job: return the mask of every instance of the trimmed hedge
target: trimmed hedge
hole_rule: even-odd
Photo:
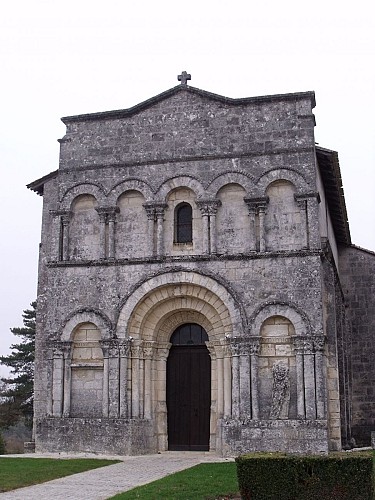
[[[236,459],[238,480],[241,494],[243,500],[364,500],[375,500],[375,453],[367,452],[365,453],[334,453],[329,455],[315,456],[310,455],[302,456],[273,453],[254,453],[241,456]]]

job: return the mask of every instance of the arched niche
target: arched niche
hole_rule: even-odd
[[[72,200],[71,209],[71,218],[69,224],[69,260],[94,260],[98,259],[100,255],[99,226],[99,216],[96,210],[97,206],[97,200],[92,194],[81,194]]]
[[[131,258],[144,257],[147,253],[147,242],[145,238],[145,227],[147,227],[147,217],[146,212],[143,206],[145,199],[142,193],[137,190],[128,190],[119,195],[116,204],[119,210],[116,219],[116,228],[115,232],[116,248],[116,258]]]

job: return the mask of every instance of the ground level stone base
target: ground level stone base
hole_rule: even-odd
[[[230,456],[257,451],[278,451],[292,453],[328,453],[328,441],[327,422],[321,420],[317,421],[305,420],[254,420],[244,421],[233,419],[224,419],[219,421],[219,444],[218,442],[219,453],[224,456]]]
[[[37,420],[35,425],[36,435],[36,452],[87,452],[126,455],[139,455],[157,452],[154,435],[153,424],[150,420],[134,419],[74,418],[44,418]]]

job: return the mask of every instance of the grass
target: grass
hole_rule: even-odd
[[[150,500],[156,499],[173,500],[219,499],[239,497],[239,490],[236,472],[236,465],[233,461],[225,463],[212,463],[200,464],[191,468],[184,470],[148,484],[133,489],[127,492],[116,495],[111,499],[122,500],[133,500],[137,499]]]
[[[58,459],[36,458],[0,458],[0,493],[23,487],[41,483],[66,476],[113,464],[119,462],[115,460],[95,459]]]

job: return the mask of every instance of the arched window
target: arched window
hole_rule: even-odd
[[[175,330],[171,337],[170,341],[172,345],[205,345],[205,342],[209,340],[208,336],[205,330],[199,325],[195,323],[188,323],[180,326]]]
[[[192,208],[190,204],[184,202],[176,206],[175,213],[175,230],[174,243],[192,243]]]

